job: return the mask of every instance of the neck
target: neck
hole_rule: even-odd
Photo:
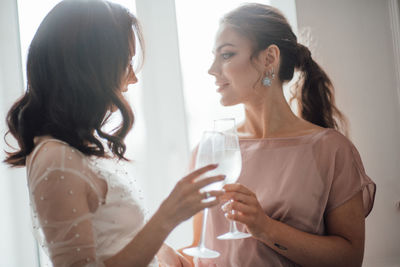
[[[253,138],[259,138],[278,137],[284,135],[292,130],[296,124],[300,123],[303,119],[298,118],[292,111],[284,96],[283,91],[282,84],[276,84],[267,88],[261,88],[264,90],[256,90],[262,92],[260,96],[258,93],[257,97],[245,103],[245,114],[246,118],[244,123],[238,130]]]

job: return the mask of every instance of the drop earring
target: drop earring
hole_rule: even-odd
[[[273,67],[270,72],[269,70],[268,72],[267,72],[265,77],[262,82],[264,86],[269,87],[270,87],[275,76]],[[270,75],[271,77],[271,78],[269,77]]]

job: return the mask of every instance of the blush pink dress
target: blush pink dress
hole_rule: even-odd
[[[304,232],[319,235],[326,235],[324,216],[343,204],[361,191],[363,195],[365,217],[369,214],[373,206],[376,187],[374,183],[366,174],[359,153],[352,143],[343,135],[332,129],[325,129],[318,132],[298,137],[257,139],[244,139],[239,141],[242,155],[242,172],[237,182],[247,187],[255,193],[262,207],[267,215]],[[196,266],[241,267],[277,267],[298,266],[297,264],[282,256],[261,242],[251,237],[246,239],[234,240],[217,240],[217,236],[227,232],[230,224],[219,207],[210,209],[207,222],[206,247],[217,251],[221,253],[220,257],[213,259],[195,259]],[[244,225],[238,224],[239,230],[245,231]]]
[[[27,158],[26,163],[33,223],[33,232],[39,244],[49,257],[54,266],[104,266],[104,261],[121,251],[136,235],[145,223],[145,211],[142,205],[142,195],[134,180],[130,180],[120,162],[89,157],[62,141],[48,137],[35,138],[36,148]],[[156,267],[158,264],[155,257],[149,266]]]

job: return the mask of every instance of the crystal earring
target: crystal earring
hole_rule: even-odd
[[[270,87],[275,76],[273,67],[272,70],[267,73],[266,74],[266,75],[262,82],[264,86]],[[271,78],[269,76],[270,74]]]
[[[272,83],[270,78],[267,76],[263,79],[262,83],[263,81],[263,85],[268,87],[271,86],[271,82]]]

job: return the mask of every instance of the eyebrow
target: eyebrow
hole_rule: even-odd
[[[224,47],[227,46],[232,46],[232,47],[236,46],[230,43],[225,43],[221,45],[217,48],[217,49],[213,51],[213,53],[218,52]]]

